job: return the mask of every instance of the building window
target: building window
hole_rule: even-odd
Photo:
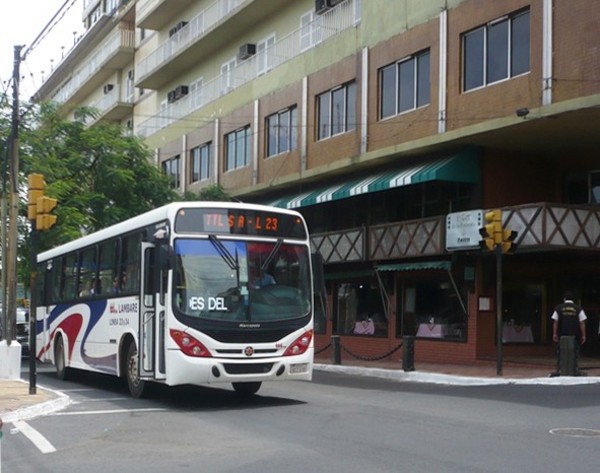
[[[203,98],[202,94],[203,90],[203,76],[190,83],[189,88],[189,93],[191,104],[192,109],[194,110],[202,106],[203,102]]]
[[[228,171],[246,166],[250,163],[250,152],[251,148],[250,137],[250,125],[232,132],[225,135],[226,171]]]
[[[176,188],[180,188],[180,155],[174,157],[167,160],[163,161],[162,166],[163,171],[166,175],[170,177],[171,181],[171,187]]]
[[[274,51],[275,39],[275,35],[272,35],[267,38],[257,43],[256,52],[257,50],[257,71],[258,75],[264,74],[273,68]]]
[[[321,15],[317,15],[312,11],[302,15],[300,22],[300,47],[301,51],[309,49],[322,41],[322,26],[321,28],[322,19]]]
[[[427,50],[380,69],[379,75],[380,85],[380,118],[387,118],[426,105],[430,103],[430,52]]]
[[[293,106],[266,117],[266,153],[267,157],[290,151],[297,148],[297,107]]]
[[[463,90],[467,91],[525,73],[530,70],[530,11],[526,10],[496,20],[464,34],[462,38],[463,58]]]
[[[210,167],[212,151],[212,143],[208,142],[198,147],[191,148],[190,155],[191,164],[190,168],[191,174],[190,178],[191,183],[197,182],[202,180],[206,180],[210,178]]]
[[[388,330],[388,317],[386,309],[383,303],[381,288],[378,280],[374,277],[359,280],[340,282],[337,286],[337,305],[336,309],[338,333],[343,334],[361,336],[387,336]]]
[[[409,334],[420,338],[466,340],[467,320],[463,299],[466,295],[457,291],[448,275],[440,271],[432,271],[429,277],[416,280],[407,280],[402,282],[397,289],[398,293],[403,295],[397,300],[396,323],[396,335],[399,338]]]
[[[236,67],[237,62],[235,57],[221,65],[221,93],[223,94],[231,91],[234,87],[234,71]]]
[[[355,129],[356,121],[356,82],[351,82],[326,92],[317,96],[317,118],[318,122],[317,135],[317,139],[320,140]]]

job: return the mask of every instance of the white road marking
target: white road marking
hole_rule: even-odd
[[[56,450],[52,444],[41,434],[24,421],[14,421],[13,425],[35,445],[43,454],[56,452]]]
[[[89,411],[69,412],[58,412],[51,415],[56,416],[65,416],[88,415],[92,415],[115,414],[127,413],[146,412],[153,412],[166,411],[166,408],[141,408],[139,409],[126,409],[104,410]]]

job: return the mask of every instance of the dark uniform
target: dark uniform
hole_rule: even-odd
[[[573,336],[575,339],[575,366],[578,367],[579,351],[580,344],[584,344],[586,339],[585,326],[585,321],[587,317],[583,309],[572,301],[569,297],[565,297],[564,302],[556,306],[552,315],[553,325],[553,338],[554,342],[559,342],[560,337],[565,336]],[[557,375],[560,365],[560,343],[557,346]]]

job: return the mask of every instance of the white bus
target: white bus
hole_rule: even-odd
[[[264,380],[310,380],[312,376],[314,348],[313,325],[314,303],[309,235],[305,221],[297,212],[257,205],[217,202],[179,202],[164,206],[38,255],[36,327],[36,355],[39,360],[55,363],[58,378],[65,379],[73,368],[125,377],[131,396],[141,397],[152,382],[166,385],[231,383],[236,391],[244,395],[255,394]]]

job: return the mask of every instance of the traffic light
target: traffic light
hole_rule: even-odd
[[[37,202],[36,229],[42,231],[47,230],[54,226],[57,220],[57,216],[50,213],[57,205],[57,199],[52,198],[44,196],[39,198]]]
[[[54,226],[57,220],[57,216],[51,214],[52,210],[57,206],[57,199],[51,198],[44,195],[45,183],[43,174],[33,174],[28,175],[29,192],[28,197],[28,219],[36,223],[35,229],[39,231],[44,231],[49,229]]]
[[[484,213],[484,217],[486,224],[479,230],[480,234],[483,238],[480,242],[481,247],[490,251],[494,251],[495,247],[502,244],[502,211],[498,209]]]
[[[45,186],[44,176],[41,174],[33,173],[28,175],[28,220],[36,220],[37,210],[37,200],[42,197],[44,192]]]
[[[501,245],[502,249],[502,253],[513,253],[516,249],[517,245],[514,241],[518,235],[517,231],[506,229],[502,229],[502,241]]]

